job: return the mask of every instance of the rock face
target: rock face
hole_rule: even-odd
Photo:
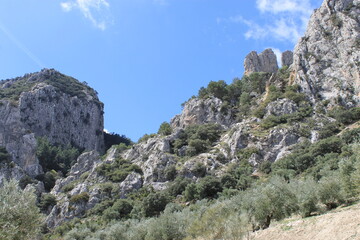
[[[92,208],[98,203],[105,199],[126,198],[127,194],[142,187],[143,185],[143,177],[141,174],[134,172],[130,173],[121,183],[117,183],[109,182],[106,177],[99,174],[96,170],[97,167],[103,163],[110,163],[116,159],[120,154],[116,147],[111,147],[102,162],[100,155],[95,151],[86,152],[79,156],[76,163],[71,169],[67,177],[62,179],[58,179],[51,192],[52,195],[56,196],[57,203],[51,210],[46,220],[48,227],[52,228],[57,226],[63,222],[73,219],[75,217],[83,216],[86,211]],[[84,198],[79,198],[79,196],[87,196]],[[75,201],[76,197],[80,200]]]
[[[277,59],[275,54],[274,53],[271,49],[267,49],[258,55],[256,51],[253,51],[247,55],[244,62],[245,74],[247,75],[254,72],[263,72],[276,73],[278,69]]]
[[[284,52],[283,52],[281,57],[282,65],[283,66],[290,66],[293,62],[293,52],[291,51],[286,51]]]
[[[193,98],[188,101],[185,105],[181,114],[176,116],[171,120],[171,124],[172,128],[185,128],[185,127],[193,124],[216,123],[226,127],[230,126],[234,122],[234,118],[233,114],[230,110],[223,106],[223,102],[220,99],[213,97],[206,99]]]
[[[0,81],[0,90],[3,97],[0,101],[0,145],[5,147],[12,157],[14,162],[32,176],[39,174],[42,170],[38,163],[35,152],[36,150],[36,137],[46,137],[50,142],[59,144],[68,145],[68,144],[89,150],[94,150],[102,152],[104,148],[103,133],[103,106],[92,89],[74,79],[59,73],[54,70],[45,69],[38,73],[28,74],[23,77],[10,80]],[[17,95],[5,95],[12,91],[14,92],[18,91]]]
[[[359,105],[360,81],[360,0],[325,0],[320,8],[315,11],[311,17],[304,37],[302,37],[295,48],[294,54],[293,75],[292,77],[295,82],[300,85],[304,92],[308,94],[313,101],[320,100],[331,100],[333,104],[338,103],[349,106]]]
[[[140,166],[143,172],[144,184],[152,184],[155,182],[165,182],[166,180],[164,172],[167,167],[176,164],[176,157],[172,154],[170,154],[171,150],[171,146],[170,143],[175,139],[176,135],[175,133],[174,135],[163,138],[164,137],[157,137],[151,138],[144,142],[134,145],[130,150],[126,151],[122,154],[122,157]]]
[[[297,111],[298,109],[298,107],[296,103],[291,100],[284,98],[285,99],[280,99],[275,101],[268,104],[265,110],[265,117],[269,116],[270,115],[278,116],[286,114],[291,114]]]
[[[66,220],[70,220],[76,216],[81,216],[86,210],[91,208],[100,201],[99,196],[101,191],[97,187],[89,188],[96,183],[87,179],[96,180],[95,182],[100,183],[104,181],[103,179],[97,176],[95,169],[101,161],[98,153],[94,151],[91,152],[87,152],[80,155],[75,165],[71,169],[67,178],[57,180],[55,185],[51,192],[57,199],[57,204],[52,209],[46,221],[49,227],[54,227]],[[80,194],[88,194],[88,200],[72,202],[70,198]],[[65,185],[73,184],[73,188],[66,194],[62,189]],[[81,181],[79,177],[86,172],[89,173],[87,177]]]

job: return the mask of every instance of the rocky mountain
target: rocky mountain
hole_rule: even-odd
[[[301,38],[294,50],[294,63],[292,67],[292,81],[300,85],[303,91],[314,101],[330,100],[333,105],[338,103],[349,107],[354,106],[359,104],[360,80],[360,57],[359,53],[360,45],[360,1],[356,0],[326,0],[319,9],[314,12],[310,19],[305,36]]]
[[[104,151],[103,128],[103,105],[98,99],[94,90],[72,78],[64,75],[52,69],[45,69],[40,72],[26,75],[22,77],[8,80],[4,80],[0,82],[0,145],[5,147],[11,156],[14,163],[27,174],[33,177],[43,172],[36,155],[37,142],[36,137],[46,137],[52,144],[69,145],[88,150],[96,150],[100,152]]]
[[[104,148],[103,131],[103,106],[93,89],[51,69],[0,82],[1,103],[0,108],[0,144],[10,153],[14,165],[0,168],[0,176],[20,178],[26,173],[33,177],[42,172],[36,153],[37,147],[36,137],[45,137],[53,144],[77,146],[85,150],[77,159],[66,176],[56,175],[56,182],[46,194],[40,179],[36,184],[40,198],[51,195],[54,201],[41,210],[47,214],[47,225],[51,229],[77,218],[106,221],[157,216],[164,210],[167,203],[171,202],[166,213],[177,219],[180,210],[175,205],[186,206],[202,199],[214,199],[220,195],[226,199],[242,191],[234,202],[244,204],[240,207],[222,201],[219,207],[232,206],[231,212],[225,211],[208,218],[224,214],[235,222],[244,220],[229,213],[246,209],[250,217],[246,220],[253,230],[268,227],[272,219],[281,219],[287,214],[301,211],[304,205],[313,207],[303,215],[309,216],[319,209],[320,202],[328,208],[340,204],[342,199],[330,203],[325,200],[309,198],[312,202],[302,205],[303,197],[278,207],[282,212],[275,216],[274,209],[260,222],[258,215],[251,215],[256,209],[251,207],[262,191],[269,193],[261,201],[275,196],[277,183],[285,193],[292,197],[298,193],[290,192],[297,188],[303,192],[315,191],[312,187],[330,182],[340,175],[346,160],[356,162],[357,145],[354,141],[359,135],[358,124],[360,120],[359,97],[359,65],[360,53],[359,0],[325,0],[321,7],[314,12],[304,37],[300,39],[294,50],[282,53],[282,68],[278,67],[276,56],[270,48],[261,53],[251,52],[244,60],[245,74],[241,79],[236,78],[230,85],[223,81],[213,82],[200,90],[198,95],[185,102],[182,112],[163,125],[166,131],[144,136],[138,143],[131,145],[122,144],[113,146],[102,156]],[[134,232],[139,232],[144,226],[136,220],[129,220],[120,232],[126,232],[133,226],[141,226]],[[259,190],[272,177],[286,179],[285,183],[276,182]],[[246,208],[242,194],[251,196],[251,204]],[[194,206],[190,212],[181,212],[188,216],[205,207]],[[299,180],[303,176],[316,179],[309,184]],[[341,190],[342,183],[337,188],[330,184],[327,189],[336,189],[336,193],[349,190]],[[288,183],[300,181],[297,186],[286,190]],[[349,168],[352,172],[360,171],[360,166]],[[281,209],[291,205],[298,206],[290,209]]]

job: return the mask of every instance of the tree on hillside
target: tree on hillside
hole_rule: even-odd
[[[41,214],[39,209],[36,205],[36,196],[32,190],[21,190],[18,185],[18,181],[13,180],[3,182],[5,183],[0,188],[0,235],[2,240],[19,240],[36,239],[39,233],[43,219],[43,215]]]

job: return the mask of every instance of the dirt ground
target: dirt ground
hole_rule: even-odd
[[[350,206],[336,209],[326,214],[303,219],[299,217],[299,218],[286,219],[286,220],[272,224],[268,229],[251,233],[248,239],[251,240],[360,240],[360,203]]]

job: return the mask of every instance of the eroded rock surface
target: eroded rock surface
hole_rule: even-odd
[[[276,73],[278,69],[277,59],[275,54],[271,49],[267,49],[258,55],[256,51],[253,51],[247,55],[244,62],[245,74],[247,75],[254,72],[261,72]]]
[[[338,103],[349,106],[359,105],[360,79],[360,0],[326,0],[319,9],[315,10],[310,19],[305,36],[301,38],[294,50],[293,79],[313,101],[320,100],[331,100],[333,104]]]

